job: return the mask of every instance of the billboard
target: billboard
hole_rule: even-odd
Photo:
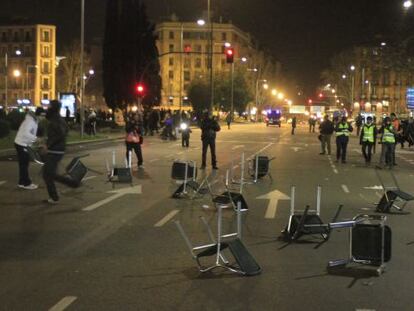
[[[74,118],[76,113],[76,94],[74,93],[60,93],[59,95],[59,99],[62,105],[61,107],[60,116],[65,117],[69,116],[70,118]]]
[[[304,114],[306,110],[305,107],[306,106],[296,105],[291,105],[289,109],[289,113],[296,114]]]
[[[407,108],[410,110],[414,110],[414,88],[407,88],[406,96]]]

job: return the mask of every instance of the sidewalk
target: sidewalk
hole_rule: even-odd
[[[116,132],[110,133],[99,133],[95,136],[85,135],[83,139],[79,138],[79,134],[71,131],[68,136],[67,141],[67,147],[70,147],[80,145],[100,142],[117,140],[119,139],[123,139],[124,137],[123,131]],[[12,148],[13,142],[16,133],[10,135],[12,139],[10,139],[9,144],[12,145],[8,148],[0,149],[0,156],[10,156],[15,155],[16,151],[15,148]]]

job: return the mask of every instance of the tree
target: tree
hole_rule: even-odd
[[[239,70],[234,71],[234,81],[233,104],[234,110],[240,113],[244,112],[249,101],[251,101],[254,99],[252,91],[249,88],[245,78],[245,71]],[[231,110],[231,73],[221,73],[217,75],[216,74],[214,83],[215,87],[215,99],[216,103],[218,103],[222,110],[229,111]]]
[[[61,92],[69,92],[78,93],[81,84],[79,80],[81,75],[80,68],[80,42],[76,40],[63,48],[62,55],[64,58],[60,61],[59,66],[57,70],[57,89]],[[87,69],[90,63],[90,58],[88,53],[84,53],[84,65]]]
[[[208,110],[210,107],[210,90],[208,81],[205,79],[197,79],[193,80],[189,86],[188,93],[189,101],[190,101],[195,112],[199,115],[205,110]]]
[[[158,57],[158,51],[156,45],[155,26],[150,23],[146,14],[146,6],[139,0],[108,0],[106,10],[106,20],[104,41],[103,48],[103,79],[104,95],[107,105],[114,110],[119,109],[126,111],[127,107],[136,102],[137,98],[135,87],[138,83],[142,83],[145,88],[145,95],[142,102],[144,106],[150,106],[159,104],[161,96],[161,78],[159,74],[160,68]]]

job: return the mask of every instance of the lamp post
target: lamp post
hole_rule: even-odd
[[[85,5],[85,0],[81,0],[81,37],[80,50],[81,48],[80,55],[80,79],[81,83],[80,92],[80,103],[79,107],[80,111],[80,133],[82,139],[84,135],[84,124],[85,114],[83,106],[84,96],[85,82],[83,70],[84,64],[84,33]]]
[[[4,56],[5,62],[5,72],[4,76],[5,82],[5,111],[7,111],[8,105],[8,54],[6,51]],[[14,53],[16,56],[20,56],[22,54],[21,50],[18,49],[14,51]]]

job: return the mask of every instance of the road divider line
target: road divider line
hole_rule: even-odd
[[[244,146],[246,145],[237,145],[233,147],[232,146],[232,150],[236,150],[242,148],[246,147]]]
[[[82,209],[84,211],[88,211],[88,212],[96,209],[118,198],[128,194],[140,194],[142,193],[142,189],[141,185],[137,185],[139,186],[123,188],[118,190],[112,191],[108,191],[107,193],[113,194],[113,195],[103,200],[97,202],[89,206]]]
[[[75,296],[67,296],[63,298],[58,302],[58,303],[51,307],[48,311],[60,311],[64,310],[76,300],[77,300],[77,297]]]
[[[345,184],[342,184],[341,186],[344,192],[346,193],[350,193],[349,189],[348,188]]]
[[[158,158],[154,159],[153,159],[148,162],[152,163],[159,160]]]
[[[84,178],[83,177],[82,181],[85,181],[93,179],[97,177],[98,176],[88,176]]]
[[[171,220],[175,215],[179,213],[179,209],[178,211],[177,209],[170,212],[153,226],[156,227],[161,227]]]

